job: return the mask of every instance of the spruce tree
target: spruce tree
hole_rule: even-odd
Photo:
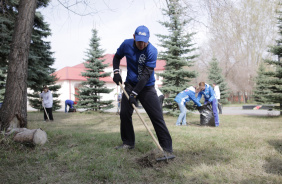
[[[101,94],[105,94],[109,93],[114,89],[109,89],[105,87],[105,82],[101,80],[101,78],[110,76],[111,72],[104,72],[104,70],[108,65],[102,63],[106,60],[101,59],[103,56],[104,50],[100,49],[100,39],[97,34],[98,33],[96,29],[92,29],[92,37],[90,41],[90,48],[86,51],[87,57],[86,61],[84,64],[86,71],[82,72],[82,76],[86,77],[87,81],[82,82],[82,87],[79,88],[79,93],[78,97],[79,99],[78,104],[78,108],[82,108],[84,109],[97,111],[100,110],[104,110],[112,108],[113,106],[112,104],[113,100],[103,100]]]
[[[266,69],[263,62],[261,63],[260,64],[257,73],[257,77],[255,79],[255,87],[253,97],[254,97],[254,101],[258,102],[258,104],[264,104],[268,102],[269,101],[267,97],[270,92],[271,92],[268,86],[268,76],[264,73],[266,73]]]
[[[187,25],[190,21],[185,17],[185,13],[186,7],[181,4],[179,0],[169,0],[167,5],[167,9],[163,9],[163,15],[169,18],[168,20],[160,23],[162,25],[169,31],[168,35],[157,34],[161,43],[160,46],[164,48],[164,51],[159,53],[159,58],[166,61],[165,69],[163,73],[158,74],[163,77],[163,84],[160,90],[168,96],[164,101],[164,109],[168,111],[171,115],[178,115],[179,113],[175,111],[178,107],[174,100],[177,94],[193,84],[190,83],[191,80],[196,77],[196,71],[191,71],[189,67],[194,66],[194,60],[197,56],[191,53],[196,49],[193,48],[192,37],[195,33],[186,33]],[[192,110],[192,104],[187,108]]]
[[[54,85],[57,79],[57,78],[50,75],[56,70],[51,67],[55,61],[52,55],[50,44],[49,42],[44,41],[47,37],[51,35],[51,31],[48,24],[44,20],[43,15],[39,12],[35,13],[34,23],[30,47],[29,51],[28,68],[28,77],[27,82],[28,88],[32,90],[32,92],[28,94],[28,99],[30,104],[33,108],[38,109],[42,108],[41,104],[39,101],[39,94],[42,90],[43,85],[49,86],[50,90],[53,89],[56,91],[52,91],[54,100],[53,102],[53,106],[55,110],[60,108],[59,101],[55,98],[59,95],[55,92],[61,87]],[[10,45],[12,41],[12,36],[17,13],[17,10],[19,1],[8,0],[3,2],[4,4],[0,8],[0,18],[1,32],[0,37],[1,41],[0,48],[0,67],[4,72],[2,73],[6,74],[7,69],[8,65],[8,58],[10,51]],[[38,0],[38,7],[47,6],[49,1],[47,0]],[[2,90],[2,86],[0,84],[0,90]]]
[[[7,74],[8,58],[10,51],[10,45],[12,41],[12,36],[16,17],[14,9],[18,3],[13,1],[9,0],[7,1],[2,1],[3,4],[0,7],[0,57],[0,69],[2,73],[0,77],[1,84],[0,85],[0,91],[4,93],[5,87],[5,83],[2,82],[4,82]],[[4,96],[1,97],[4,98]]]
[[[278,24],[280,39],[276,40],[277,44],[271,47],[270,51],[273,55],[278,56],[278,61],[269,59],[265,60],[266,63],[275,69],[272,71],[266,72],[265,75],[269,77],[268,78],[267,84],[268,84],[267,88],[269,88],[270,92],[267,96],[269,102],[276,103],[280,104],[279,105],[280,115],[282,115],[282,62],[281,60],[282,54],[282,11],[277,12],[279,15],[278,20]]]
[[[208,74],[209,84],[212,85],[214,83],[219,86],[220,92],[220,102],[224,104],[226,104],[228,101],[228,96],[229,94],[227,84],[224,79],[224,78],[222,74],[222,69],[219,67],[219,63],[216,58],[213,58],[211,62],[209,63]]]
[[[39,99],[39,95],[42,91],[43,86],[48,86],[53,96],[53,110],[60,109],[60,101],[57,99],[59,95],[57,92],[61,86],[54,83],[58,80],[55,76],[50,75],[56,70],[50,66],[54,65],[55,60],[52,56],[53,52],[49,51],[51,50],[50,42],[44,41],[46,37],[51,36],[51,31],[48,24],[44,22],[44,18],[40,12],[36,12],[35,17],[34,24],[34,28],[32,36],[32,42],[30,46],[29,60],[28,69],[28,88],[32,90],[32,92],[28,94],[28,98],[30,105],[34,108],[43,110],[41,103]]]

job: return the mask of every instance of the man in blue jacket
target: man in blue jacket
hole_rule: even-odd
[[[119,47],[113,59],[113,66],[114,76],[113,80],[117,85],[122,84],[122,79],[119,73],[120,60],[124,57],[126,57],[127,65],[127,75],[125,83],[125,89],[130,96],[129,101],[123,92],[121,103],[120,119],[121,121],[120,129],[122,142],[122,145],[116,147],[116,149],[133,149],[135,145],[135,136],[132,121],[133,108],[131,104],[137,105],[136,99],[138,99],[148,114],[156,132],[156,134],[160,144],[164,151],[172,153],[172,139],[165,123],[157,94],[154,86],[155,84],[154,69],[156,65],[158,51],[149,41],[150,32],[146,26],[139,26],[133,35],[133,39],[126,39]]]
[[[187,109],[186,108],[186,102],[189,102],[191,99],[199,108],[201,105],[201,103],[197,99],[194,94],[199,92],[199,88],[196,88],[192,86],[190,86],[190,87],[179,93],[174,100],[175,101],[176,101],[179,107],[180,111],[180,113],[176,123],[176,126],[184,125],[183,126],[187,125],[186,118]]]
[[[211,104],[212,106],[212,108],[215,120],[215,126],[218,127],[219,125],[219,120],[217,108],[217,98],[216,100],[214,91],[211,86],[203,82],[200,82],[199,85],[201,92],[200,91],[197,98],[200,102],[200,100],[203,94],[205,99],[204,105],[205,104]]]

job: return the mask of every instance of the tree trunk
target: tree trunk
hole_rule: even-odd
[[[11,121],[17,119],[16,126],[21,127],[27,127],[27,72],[28,64],[29,48],[31,40],[31,36],[37,2],[37,0],[21,0],[19,4],[19,12],[15,26],[9,57],[9,62],[7,78],[6,85],[5,97],[2,106],[0,110],[0,130],[6,130],[10,125]]]

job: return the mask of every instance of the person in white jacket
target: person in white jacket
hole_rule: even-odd
[[[220,102],[220,91],[219,86],[215,83],[213,83],[214,90],[216,99],[217,99],[218,103],[219,114],[222,114],[222,108]]]
[[[47,115],[48,114],[49,119],[52,121],[54,120],[53,117],[52,113],[53,99],[52,94],[48,87],[45,86],[43,89],[43,91],[40,95],[40,96],[42,99],[42,103],[43,107],[45,107],[47,113],[46,115],[45,110],[44,113],[44,121],[48,120]]]

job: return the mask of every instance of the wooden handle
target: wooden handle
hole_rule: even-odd
[[[163,152],[163,150],[159,143],[155,137],[152,133],[145,121],[144,121],[142,117],[138,111],[135,105],[133,103],[132,106],[136,112],[139,117],[146,128],[147,130],[150,134],[158,148]],[[119,81],[119,85],[125,94],[128,100],[129,100],[129,96],[120,82]]]

